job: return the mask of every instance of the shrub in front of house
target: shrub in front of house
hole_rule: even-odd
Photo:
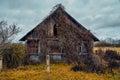
[[[76,71],[81,71],[92,72],[95,73],[93,72],[98,73],[104,73],[105,71],[105,67],[101,64],[100,60],[99,62],[100,57],[92,55],[88,55],[90,54],[86,55],[86,59],[83,60],[85,61],[81,61],[76,64],[76,65],[71,68],[71,70]]]
[[[118,52],[117,54],[117,51],[110,50],[106,50],[105,52],[101,50],[98,50],[96,54],[88,55],[87,54],[85,58],[84,56],[84,60],[77,63],[77,65],[73,66],[71,69],[74,71],[83,71],[90,72],[103,73],[109,69],[111,72],[112,73],[113,73],[112,69],[115,68],[120,68],[120,56]]]
[[[104,61],[105,59],[108,63],[108,67],[111,68],[119,68],[120,66],[120,56],[117,51],[110,50],[106,50],[104,57]]]
[[[5,48],[2,53],[3,57],[3,69],[8,68],[15,68],[22,64],[22,60],[24,55],[24,45],[20,43],[12,43],[14,44],[9,44],[8,47]]]

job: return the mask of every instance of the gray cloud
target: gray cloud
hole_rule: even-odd
[[[0,20],[7,20],[9,24],[13,23],[17,23],[22,29],[22,32],[18,34],[18,36],[14,39],[17,40],[24,35],[38,24],[48,15],[49,15],[50,11],[52,8],[54,6],[59,3],[62,3],[65,7],[67,12],[74,17],[74,18],[88,29],[90,29],[97,37],[101,39],[102,38],[112,37],[115,38],[120,38],[119,33],[120,35],[120,4],[120,0],[104,0],[100,1],[96,0],[43,0],[45,1],[41,0],[1,0],[0,3],[0,9],[2,10],[0,13]]]

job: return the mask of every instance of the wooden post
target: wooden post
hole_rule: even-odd
[[[46,68],[47,66],[46,71],[49,72],[50,72],[50,55],[46,55]]]

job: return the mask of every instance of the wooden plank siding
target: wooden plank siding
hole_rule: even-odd
[[[46,59],[44,59],[47,54],[52,54],[54,58],[55,57],[58,55],[59,59],[62,53],[63,54],[64,54],[66,59],[68,62],[72,62],[76,61],[80,54],[92,53],[93,51],[93,42],[95,41],[99,41],[92,33],[79,23],[71,16],[61,7],[59,6],[60,7],[56,8],[54,12],[53,12],[39,24],[33,29],[29,32],[22,38],[19,40],[23,41],[27,40],[26,45],[26,53],[29,54],[39,54],[42,61]],[[57,55],[53,55],[54,53],[57,54]]]

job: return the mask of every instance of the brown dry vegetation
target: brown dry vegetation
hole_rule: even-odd
[[[94,47],[94,53],[95,51],[100,49],[104,51],[109,50],[117,51],[120,55],[120,47]]]
[[[73,65],[57,64],[52,64],[51,67],[51,72],[49,73],[46,72],[45,69],[46,66],[45,65],[29,66],[25,66],[27,67],[20,66],[19,68],[10,70],[2,71],[0,74],[0,80],[119,80],[120,78],[120,69],[114,69],[114,71],[115,75],[113,75],[107,72],[104,74],[89,73],[81,71],[75,72],[70,70]]]
[[[51,72],[49,73],[47,73],[45,69],[46,67],[45,65],[41,64],[42,65],[30,66],[21,66],[16,69],[10,69],[0,72],[0,80],[120,80],[120,68],[114,68],[113,70],[114,74],[112,74],[108,71],[110,70],[106,70],[104,74],[99,74],[81,71],[76,71],[78,72],[71,71],[71,69],[74,65],[58,64],[52,64],[51,67]],[[107,50],[105,49],[115,50],[116,48],[108,48],[104,47],[100,49]],[[116,51],[119,51],[120,48],[117,48],[118,50]],[[95,47],[95,51],[97,49],[99,49]]]

